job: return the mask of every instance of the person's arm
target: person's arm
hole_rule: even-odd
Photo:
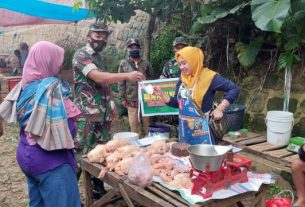
[[[218,74],[214,77],[211,86],[214,91],[222,91],[224,92],[224,96],[222,101],[221,102],[211,114],[212,115],[213,115],[216,120],[219,119],[221,119],[223,117],[223,113],[226,108],[238,98],[239,93],[240,89],[238,85],[231,81],[225,78]]]
[[[97,71],[99,70],[96,68],[94,68],[86,75],[87,77],[97,83],[102,84],[111,84],[116,83],[127,80],[133,82],[135,82],[145,80],[145,78],[143,74],[141,72],[135,71],[127,73],[113,73]]]
[[[136,71],[128,73],[115,73],[105,72],[99,71],[97,66],[93,63],[92,56],[91,56],[87,53],[83,51],[78,52],[73,59],[73,65],[78,67],[83,74],[88,78],[97,83],[102,84],[111,84],[116,83],[127,80],[133,82],[140,81],[145,79],[144,75],[141,73]]]
[[[177,97],[180,85],[181,85],[181,81],[179,80],[176,86],[175,95],[172,97],[165,93],[164,93],[160,87],[155,87],[154,90],[154,94],[161,97],[164,102],[169,106],[170,106],[174,108],[178,108],[179,106],[178,107],[178,102]]]

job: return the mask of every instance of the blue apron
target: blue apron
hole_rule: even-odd
[[[197,144],[213,144],[210,134],[210,132],[208,124],[208,118],[204,118],[200,117],[195,108],[192,102],[187,98],[186,94],[186,90],[183,85],[184,84],[181,84],[177,98],[178,98],[179,112],[179,142],[184,142],[188,143],[192,145]]]

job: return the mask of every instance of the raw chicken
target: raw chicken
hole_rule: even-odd
[[[151,154],[150,161],[151,165],[158,163],[160,159],[164,157],[163,155],[157,154],[153,154],[152,156]]]
[[[191,190],[193,185],[190,177],[189,174],[183,173],[181,173],[174,176],[174,180],[169,183],[169,185],[175,188],[185,188]]]
[[[104,160],[107,154],[106,150],[106,146],[104,145],[98,145],[87,154],[88,160],[89,162],[94,163],[102,163]]]
[[[158,140],[154,142],[153,142],[150,147],[150,149],[152,152],[152,154],[162,154],[166,153],[169,149],[169,145],[167,144],[165,140]]]
[[[106,147],[107,152],[110,153],[114,152],[117,148],[119,148],[128,144],[129,143],[125,140],[111,140],[107,142]]]
[[[173,159],[169,157],[163,156],[163,157],[159,159],[157,163],[156,163],[151,166],[155,169],[159,169],[172,170],[174,165]]]
[[[135,157],[128,157],[120,161],[115,165],[115,169],[114,169],[117,174],[121,176],[126,175],[127,175],[131,164],[134,158]]]
[[[115,150],[114,153],[113,153],[106,158],[107,168],[111,171],[113,170],[118,162],[124,158],[134,156],[135,153],[137,153],[138,147],[134,145],[128,145],[121,147]]]

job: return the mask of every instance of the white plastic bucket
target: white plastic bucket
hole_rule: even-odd
[[[267,132],[267,142],[271,144],[278,145],[288,145],[290,137],[291,137],[291,133],[294,123],[293,113],[289,112],[281,111],[268,111],[267,114],[266,118]]]
[[[127,142],[131,142],[139,139],[139,137],[137,133],[133,132],[118,132],[120,133],[115,133],[113,136],[113,140],[126,140]]]

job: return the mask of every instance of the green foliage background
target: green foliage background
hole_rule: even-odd
[[[162,72],[163,66],[173,55],[172,48],[172,43],[175,37],[175,33],[172,28],[171,26],[166,26],[161,29],[159,35],[152,41],[151,54],[150,60],[153,68],[158,77],[160,76]]]

